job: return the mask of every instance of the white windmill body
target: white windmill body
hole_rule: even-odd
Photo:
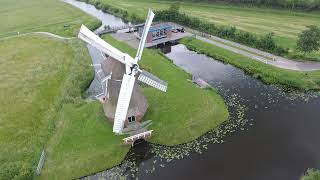
[[[101,68],[105,76],[104,80],[105,84],[105,99],[103,103],[106,116],[114,122],[113,128],[113,132],[121,135],[128,119],[133,118],[140,121],[148,108],[148,104],[147,100],[143,94],[141,89],[136,80],[136,79],[160,90],[166,92],[167,87],[167,83],[161,80],[155,76],[147,72],[140,69],[138,63],[141,58],[146,40],[152,21],[154,17],[154,14],[150,9],[148,15],[137,52],[136,57],[134,58],[127,54],[120,51],[103,40],[82,24],[78,37],[99,50],[107,56],[106,60],[101,64]]]

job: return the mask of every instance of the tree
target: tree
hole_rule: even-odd
[[[265,35],[264,35],[259,38],[257,42],[257,46],[258,48],[272,52],[276,47],[277,46],[273,38],[274,34],[273,33],[269,33]]]
[[[176,2],[172,4],[171,4],[168,10],[171,12],[177,12],[175,13],[179,12],[180,6],[180,2]]]
[[[309,28],[305,30],[300,33],[298,37],[297,46],[297,50],[302,52],[307,53],[314,51],[316,51],[320,49],[320,28],[314,25],[313,25],[306,27]]]

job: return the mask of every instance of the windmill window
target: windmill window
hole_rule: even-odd
[[[128,122],[131,123],[129,122],[134,122],[136,120],[135,116],[130,116],[132,117],[128,117]]]

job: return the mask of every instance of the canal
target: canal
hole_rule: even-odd
[[[146,142],[142,142],[134,146],[120,165],[87,177],[91,179],[105,178],[110,179],[118,179],[122,177],[129,179],[167,179],[200,179],[261,180],[265,179],[282,180],[297,180],[309,168],[320,168],[320,120],[319,116],[320,98],[319,93],[314,92],[302,93],[287,89],[282,89],[276,86],[266,85],[259,80],[228,64],[224,64],[206,56],[190,51],[184,45],[178,44],[169,47],[169,52],[165,54],[175,64],[189,73],[199,76],[216,88],[225,100],[230,112],[230,119],[219,128],[205,134],[195,141],[178,146],[170,147],[153,144]],[[72,0],[65,1],[101,19],[104,25],[115,26],[124,22],[120,19],[104,13],[85,3]],[[90,52],[93,59],[99,53],[89,47]]]

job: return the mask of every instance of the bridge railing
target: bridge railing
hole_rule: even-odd
[[[143,26],[144,26],[144,23],[140,24],[131,25],[133,24],[127,24],[119,26],[115,26],[111,27],[108,26],[103,30],[99,32],[98,31],[98,35],[99,35],[115,32],[121,30],[127,29],[136,28]]]

